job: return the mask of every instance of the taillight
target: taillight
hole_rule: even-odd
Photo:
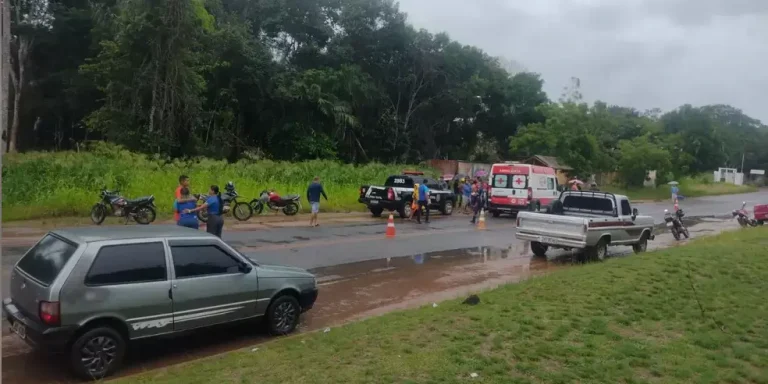
[[[583,232],[585,235],[588,231],[588,225],[585,223],[583,226]]]
[[[530,200],[531,200],[533,196],[532,189],[533,188],[529,187],[527,189],[527,199]]]
[[[516,227],[519,227],[520,225],[520,219],[521,218],[517,217],[516,222]]]
[[[392,188],[389,188],[387,191],[387,196],[388,200],[394,200],[394,192]]]
[[[59,302],[53,302],[41,301],[39,304],[39,316],[42,322],[47,325],[54,326],[58,326],[60,323],[60,307]]]
[[[365,190],[363,187],[361,187],[359,192],[361,197],[364,196]]]

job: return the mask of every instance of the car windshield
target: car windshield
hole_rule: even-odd
[[[76,245],[48,233],[42,240],[26,253],[24,257],[18,263],[17,268],[36,280],[45,285],[50,285],[56,278],[64,266],[77,249]]]

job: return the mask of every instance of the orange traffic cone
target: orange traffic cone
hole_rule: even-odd
[[[676,213],[679,209],[678,200],[679,199],[675,198],[674,203],[674,210]]]
[[[396,234],[396,232],[394,222],[394,218],[392,213],[390,213],[387,224],[386,235],[387,238],[394,238]]]
[[[481,209],[476,229],[479,230],[486,230],[485,215],[484,209]]]

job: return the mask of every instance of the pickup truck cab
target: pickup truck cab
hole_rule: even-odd
[[[410,217],[413,189],[415,184],[424,184],[430,189],[430,197],[429,208],[438,210],[445,215],[451,215],[455,206],[456,196],[445,181],[425,177],[422,172],[404,172],[404,174],[389,176],[383,186],[375,186],[363,185],[360,189],[359,202],[366,205],[374,217],[379,217],[385,209],[389,211],[397,211],[401,218],[406,218]]]
[[[654,223],[652,217],[639,215],[637,209],[632,208],[629,199],[625,196],[602,192],[584,191],[566,191],[561,193],[559,199],[553,202],[547,209],[547,213],[520,212],[517,218],[516,238],[530,241],[531,250],[536,256],[544,257],[549,248],[574,249],[582,250],[587,259],[603,260],[607,254],[607,247],[614,245],[632,246],[635,253],[644,252],[647,248],[647,242],[654,239],[653,231]]]

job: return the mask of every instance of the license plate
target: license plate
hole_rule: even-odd
[[[11,330],[19,336],[20,338],[25,339],[26,337],[26,328],[23,323],[16,321],[18,322],[13,322],[11,326]]]
[[[673,225],[673,223],[671,222],[667,222],[666,225],[668,227],[672,227]]]
[[[548,237],[540,237],[539,240],[540,243],[547,244],[558,244],[559,242],[557,239]]]
[[[377,200],[371,200],[370,203],[371,205],[375,205],[379,204],[379,201]]]

